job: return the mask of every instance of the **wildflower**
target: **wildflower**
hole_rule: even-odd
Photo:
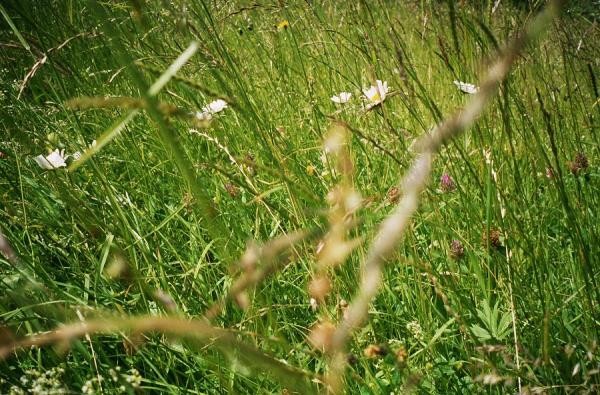
[[[554,172],[552,168],[553,167],[547,167],[546,170],[546,177],[549,179],[553,179],[555,176]]]
[[[585,154],[582,152],[578,152],[575,157],[573,162],[569,162],[569,168],[571,172],[573,175],[577,175],[585,171],[589,167],[589,163],[587,158]]]
[[[347,103],[350,99],[352,95],[350,92],[341,92],[337,95],[335,95],[331,97],[331,101],[338,104],[343,104]]]
[[[227,102],[221,99],[218,99],[206,105],[203,109],[204,112],[209,112],[213,114],[223,111],[224,109],[228,107],[228,106]]]
[[[140,384],[141,386],[142,377],[137,369],[133,368],[129,370],[129,374],[128,375],[124,375],[125,380],[134,388],[139,388]]]
[[[381,80],[376,80],[376,86],[372,86],[367,89],[363,89],[363,93],[365,98],[370,102],[366,107],[367,111],[368,110],[380,104],[384,101],[389,90],[388,86],[387,81],[382,82]]]
[[[201,111],[203,112],[198,111],[195,115],[198,120],[203,121],[210,121],[212,118],[212,114],[209,112]]]
[[[410,321],[406,326],[407,330],[414,336],[416,340],[421,341],[425,340],[424,339],[424,334],[421,326],[418,321]]]
[[[489,233],[485,230],[484,230],[482,238],[483,244],[486,245],[489,243],[489,245],[497,249],[502,248],[501,234],[500,230],[497,228],[490,228]]]
[[[455,80],[453,82],[460,91],[467,94],[475,94],[479,91],[479,87],[478,87],[473,84]]]
[[[395,354],[396,358],[396,362],[397,362],[399,366],[405,366],[406,362],[408,358],[408,353],[404,345],[400,345]]]
[[[278,31],[280,31],[288,28],[289,26],[289,22],[287,20],[283,20],[276,25]]]
[[[310,307],[313,312],[317,310],[318,306],[318,303],[316,299],[314,298],[310,298],[309,303]]]
[[[462,244],[459,240],[455,239],[451,241],[450,250],[450,255],[452,259],[457,260],[461,259],[464,255],[464,253],[465,253],[463,244]]]
[[[456,186],[453,179],[452,178],[448,173],[445,173],[441,176],[440,181],[440,186],[443,192],[451,192],[455,190]]]
[[[211,120],[213,115],[222,111],[229,106],[228,105],[227,102],[221,99],[217,99],[206,106],[202,108],[201,113],[200,111],[195,114],[197,119],[201,121],[207,121]]]
[[[38,155],[38,156],[34,158],[36,162],[41,168],[46,169],[55,169],[61,167],[66,167],[66,162],[64,161],[68,158],[64,154],[64,149],[62,150],[57,149],[46,156],[42,155]]]
[[[364,354],[366,358],[373,359],[373,358],[385,356],[388,352],[386,344],[374,345],[373,344],[368,346],[363,350],[363,354]]]

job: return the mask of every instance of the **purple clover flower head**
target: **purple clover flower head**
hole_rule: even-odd
[[[451,241],[450,250],[450,255],[452,259],[457,260],[461,259],[464,256],[465,252],[463,244],[459,241],[459,240],[455,239]]]
[[[569,167],[572,174],[576,176],[580,174],[580,173],[584,173],[588,168],[589,166],[589,162],[587,156],[582,152],[578,152],[575,157],[574,161],[573,162],[569,162]]]
[[[457,188],[453,179],[448,173],[445,173],[441,176],[440,181],[440,186],[443,192],[451,192],[453,191]]]

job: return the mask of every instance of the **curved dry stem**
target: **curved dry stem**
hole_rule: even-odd
[[[249,245],[239,262],[239,266],[245,271],[234,283],[225,297],[211,306],[204,315],[206,319],[211,320],[215,318],[222,310],[228,300],[235,298],[238,303],[244,307],[245,294],[246,290],[258,284],[271,274],[277,271],[281,264],[280,256],[288,249],[305,239],[312,236],[315,236],[320,232],[314,231],[299,230],[279,237],[261,246],[254,244]],[[260,262],[264,263],[262,267],[258,268],[255,266]]]
[[[214,346],[225,354],[257,370],[267,370],[283,384],[296,391],[303,393],[316,391],[314,382],[319,382],[319,378],[284,363],[261,351],[243,341],[239,340],[230,332],[224,329],[214,327],[204,322],[187,320],[181,318],[145,316],[140,317],[104,319],[69,324],[53,331],[37,334],[0,346],[0,360],[8,358],[13,352],[30,347],[39,347],[54,344],[65,344],[79,338],[103,334],[112,334],[124,331],[129,331],[138,334],[152,332],[157,332],[195,340],[203,344]]]

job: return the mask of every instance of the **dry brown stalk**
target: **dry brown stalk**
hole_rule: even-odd
[[[65,46],[71,41],[77,38],[86,36],[91,37],[95,37],[99,35],[98,33],[94,32],[89,33],[87,32],[83,32],[69,38],[59,45],[59,46],[51,48],[44,53],[42,53],[40,57],[25,76],[19,88],[17,99],[20,99],[21,96],[28,83],[33,77],[42,65],[46,63],[48,59],[48,54],[56,50],[60,50]]]
[[[352,179],[354,172],[354,168],[348,144],[350,135],[348,126],[344,122],[334,121],[329,127],[324,140],[324,160],[333,162],[334,177],[339,176],[339,181],[328,193],[327,198],[330,208],[327,216],[329,229],[321,241],[317,250],[317,261],[314,268],[313,278],[309,285],[309,293],[313,301],[322,305],[331,289],[331,282],[328,270],[343,263],[354,248],[361,243],[363,239],[347,240],[349,230],[353,227],[353,214],[361,207],[361,198],[354,188]]]
[[[299,369],[295,368],[264,353],[245,342],[237,339],[235,335],[225,329],[217,328],[203,322],[186,320],[181,318],[148,316],[139,316],[126,318],[100,319],[69,324],[52,331],[33,335],[5,344],[0,344],[0,360],[5,359],[18,350],[30,347],[39,347],[51,344],[67,344],[74,340],[92,335],[111,334],[125,331],[137,334],[152,332],[157,332],[195,340],[205,345],[212,345],[227,355],[238,360],[253,369],[267,371],[277,378],[281,383],[300,393],[315,392],[315,383],[319,378]]]
[[[420,192],[425,188],[431,169],[434,156],[444,144],[472,125],[488,103],[495,95],[499,85],[504,79],[513,65],[528,43],[534,41],[558,13],[561,1],[553,1],[527,25],[524,31],[514,39],[498,57],[495,63],[490,67],[482,81],[480,90],[473,97],[463,110],[449,117],[431,131],[418,139],[414,147],[417,157],[408,172],[400,183],[404,194],[393,213],[385,219],[372,243],[363,266],[359,289],[348,309],[346,317],[338,326],[331,339],[331,354],[330,369],[326,377],[327,391],[339,394],[343,389],[343,375],[346,365],[345,347],[351,333],[361,325],[367,317],[369,305],[377,293],[381,284],[383,268],[401,240],[413,213],[417,210]]]
[[[243,272],[239,279],[234,283],[225,297],[211,306],[206,312],[204,317],[209,320],[213,319],[221,312],[227,301],[233,298],[237,300],[245,300],[243,295],[249,288],[258,284],[280,267],[281,263],[280,257],[283,252],[310,236],[316,236],[317,232],[311,232],[304,230],[300,230],[279,237],[261,246],[251,243],[238,263]],[[263,263],[262,267],[257,267],[257,263]]]

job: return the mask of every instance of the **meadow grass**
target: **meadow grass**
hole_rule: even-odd
[[[472,96],[459,91],[452,81],[478,83],[501,50],[539,10],[483,1],[471,5],[422,1],[248,3],[244,2],[55,2],[9,1],[1,6],[0,230],[15,254],[1,240],[0,351],[19,339],[63,327],[48,345],[0,353],[0,392],[134,393],[138,392],[261,393],[325,390],[321,383],[331,360],[306,339],[324,322],[339,323],[360,284],[361,268],[378,227],[405,193],[398,183],[415,158],[415,140],[467,104]],[[598,161],[600,36],[595,9],[570,4],[539,40],[527,46],[490,104],[467,132],[447,143],[433,163],[431,179],[400,245],[385,267],[379,293],[369,306],[368,319],[348,342],[347,393],[552,393],[597,391],[600,383],[597,343],[600,316],[598,208],[600,204]],[[342,262],[323,267],[319,244],[340,224],[339,241],[361,240]],[[84,152],[83,159],[68,159],[69,169],[42,170],[33,159],[56,148]],[[347,133],[351,173],[332,151],[324,153],[323,142],[336,124]],[[382,104],[365,112],[359,96],[378,79],[387,81],[392,90]],[[338,186],[361,193],[360,210],[335,215]],[[331,283],[328,295],[311,307],[310,281],[325,276]],[[197,119],[194,114],[219,97],[229,104],[209,121]],[[329,99],[343,90],[353,93],[349,104],[337,105]]]

